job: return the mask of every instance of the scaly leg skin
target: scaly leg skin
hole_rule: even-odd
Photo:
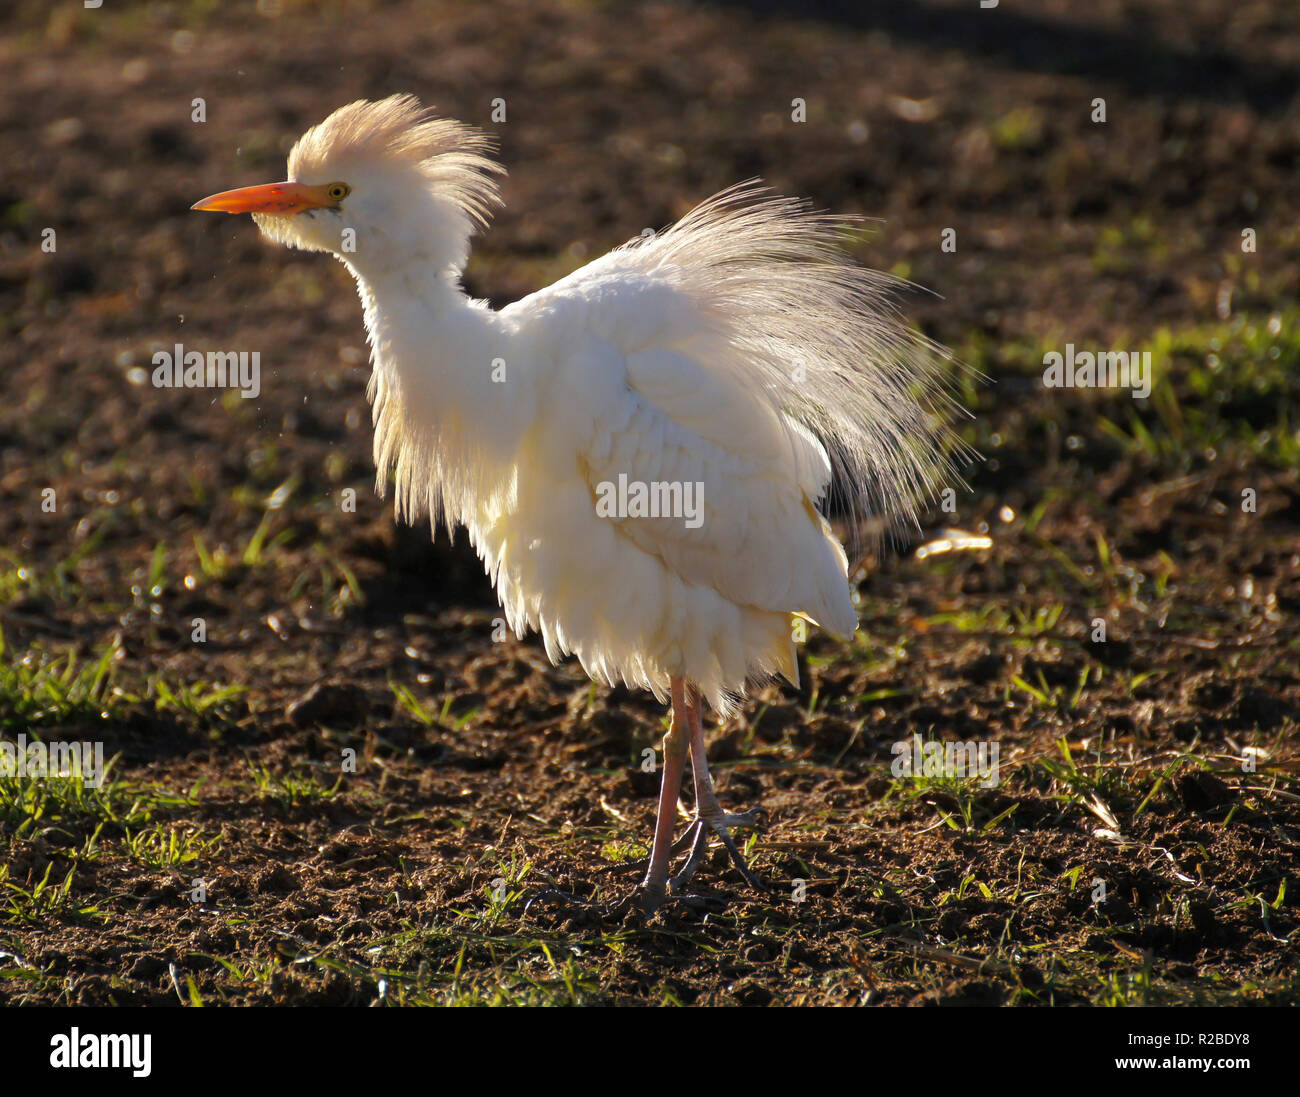
[[[663,742],[664,763],[654,836],[649,865],[640,889],[642,907],[647,915],[653,914],[663,902],[667,892],[668,870],[674,846],[672,833],[685,760],[691,735],[690,720],[686,698],[686,687],[682,678],[673,678],[671,682],[672,715],[670,729]]]
[[[694,832],[690,830],[676,841],[672,839],[685,760],[691,743],[693,725],[687,698],[687,688],[684,679],[674,677],[671,681],[671,724],[663,743],[664,760],[653,843],[645,877],[635,892],[603,910],[606,915],[619,915],[636,902],[647,916],[652,915],[661,907],[667,896],[669,869],[672,859],[690,846]],[[528,902],[525,913],[536,899],[558,897],[572,905],[590,907],[594,905],[553,889],[547,889]]]
[[[691,839],[691,831],[674,843],[673,831],[685,761],[690,742],[691,726],[684,679],[673,677],[671,681],[671,724],[663,743],[664,761],[652,849],[645,877],[637,889],[611,905],[601,908],[605,915],[620,915],[636,902],[647,916],[655,914],[666,898],[669,868],[672,859],[686,849]],[[598,906],[549,887],[531,898],[523,910],[526,916],[534,901],[557,897],[571,907],[594,908]]]
[[[711,833],[717,835],[746,882],[756,890],[767,894],[769,890],[762,880],[750,869],[730,833],[729,828],[739,826],[757,827],[764,812],[759,809],[740,814],[726,813],[719,804],[707,766],[707,752],[702,725],[702,701],[697,690],[691,686],[687,715],[690,725],[690,751],[695,786],[696,816],[682,840],[691,840],[691,853],[684,867],[671,881],[672,894],[679,894],[698,868],[708,847]]]
[[[698,691],[680,678],[671,679],[671,725],[663,743],[664,762],[653,843],[645,877],[634,893],[606,908],[549,888],[531,899],[524,912],[538,899],[555,897],[582,908],[599,908],[607,915],[620,914],[636,901],[646,915],[653,915],[663,904],[669,892],[669,865],[675,857],[690,848],[689,858],[680,872],[670,880],[672,895],[679,896],[707,852],[710,835],[717,835],[747,883],[763,894],[770,891],[760,878],[750,870],[729,831],[730,827],[759,825],[762,809],[739,814],[726,813],[718,802],[708,769],[702,721],[702,701]],[[696,798],[696,815],[684,834],[674,842],[673,830],[687,751],[691,756]],[[707,899],[681,895],[681,901],[694,905],[709,906]]]

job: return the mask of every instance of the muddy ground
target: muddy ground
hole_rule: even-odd
[[[0,22],[0,626],[0,725],[6,737],[101,741],[116,760],[102,789],[0,777],[0,1003],[1015,1003],[1294,1003],[1300,988],[1300,772],[1300,311],[1297,307],[1300,9],[1256,0],[1053,0],[982,10],[972,3],[736,4],[155,3],[93,10],[21,0]],[[672,904],[655,921],[602,908],[629,890],[650,834],[657,778],[640,765],[665,728],[652,697],[591,687],[575,665],[550,666],[536,640],[493,642],[494,598],[466,541],[399,527],[373,488],[361,307],[342,266],[264,244],[248,221],[187,212],[211,191],[283,177],[283,155],[297,134],[345,101],[406,90],[499,138],[508,206],[476,246],[467,287],[502,306],[733,182],[754,176],[833,211],[881,219],[855,253],[935,291],[906,302],[915,321],[988,378],[966,386],[969,489],[901,550],[869,554],[858,574],[863,627],[852,645],[809,637],[801,689],[768,685],[711,737],[723,801],[770,813],[749,851],[773,894],[749,893],[718,851],[696,879],[713,910]],[[261,396],[153,388],[150,354],[175,345],[260,351]],[[1153,351],[1153,395],[1044,388],[1043,353],[1066,346]],[[892,745],[909,737],[999,744],[1000,782],[892,775]],[[947,526],[991,538],[985,550],[917,554]]]

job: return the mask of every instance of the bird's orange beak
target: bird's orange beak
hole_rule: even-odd
[[[279,182],[225,191],[209,196],[194,204],[190,209],[234,214],[247,213],[263,213],[290,215],[309,209],[332,206],[336,203],[327,196],[327,185],[313,186],[295,182]]]

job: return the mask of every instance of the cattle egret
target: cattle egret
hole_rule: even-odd
[[[460,282],[471,238],[500,199],[490,140],[469,125],[430,116],[411,95],[345,105],[301,137],[288,156],[288,181],[221,192],[193,209],[251,214],[265,236],[290,247],[331,253],[346,265],[359,287],[373,366],[370,382],[378,492],[394,478],[396,517],[465,525],[516,635],[538,629],[552,662],[574,653],[593,680],[645,688],[672,705],[651,854],[637,897],[648,913],[665,901],[673,857],[690,850],[671,887],[679,894],[716,835],[751,886],[760,887],[729,832],[756,823],[755,813],[729,814],[719,804],[707,767],[701,706],[729,715],[751,681],[778,675],[797,682],[795,640],[804,619],[846,638],[858,627],[844,550],[824,516],[833,488],[850,515],[868,513],[887,527],[910,521],[951,473],[941,353],[903,324],[893,303],[896,279],[856,266],[840,249],[846,222],[747,182],[715,195],[661,234],[647,232],[553,284],[499,311],[465,295]],[[695,816],[679,842],[672,834],[687,753],[695,776]]]

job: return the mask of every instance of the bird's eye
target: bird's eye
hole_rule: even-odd
[[[351,188],[342,182],[330,184],[327,188],[327,196],[332,200],[336,202],[340,201],[346,197],[350,192]]]

